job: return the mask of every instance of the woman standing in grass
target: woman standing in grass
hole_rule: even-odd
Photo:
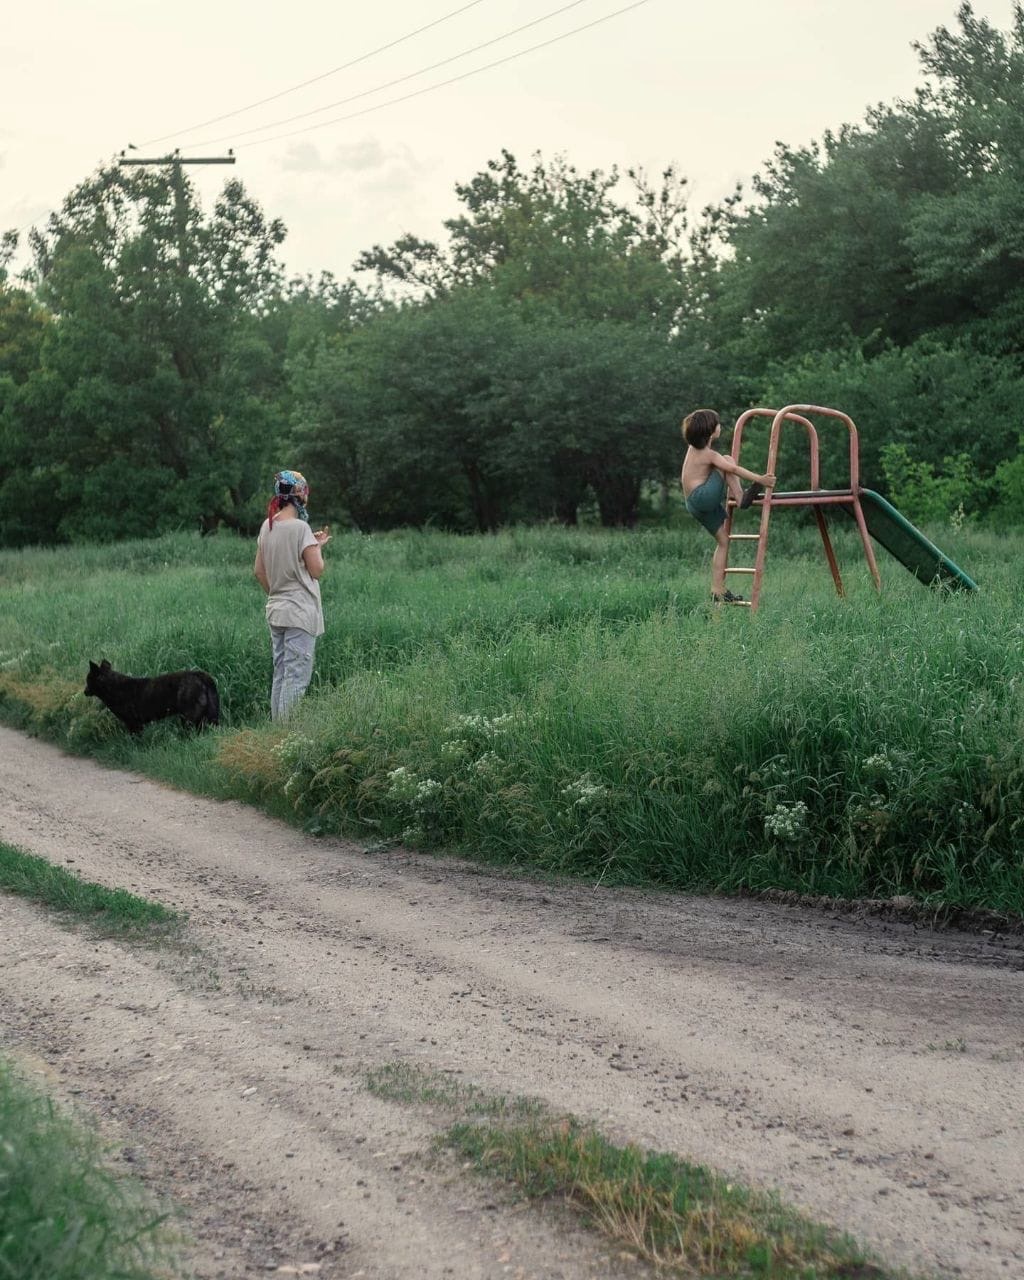
[[[274,720],[284,718],[294,703],[303,695],[311,679],[316,639],[324,630],[319,581],[324,569],[322,549],[331,538],[326,528],[314,533],[309,527],[306,506],[310,488],[299,471],[282,470],[274,476],[274,494],[268,506],[268,515],[260,530],[254,572],[267,595],[266,615],[271,634],[274,667],[271,700],[271,715]]]

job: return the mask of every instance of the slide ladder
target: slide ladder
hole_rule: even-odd
[[[761,527],[758,533],[742,532],[733,532],[735,514],[738,508],[733,500],[729,499],[727,506],[726,530],[729,542],[725,570],[727,585],[729,575],[743,575],[752,577],[750,598],[725,602],[736,607],[756,608],[754,601],[759,598],[767,546],[768,520],[762,515]],[[736,542],[753,542],[757,544],[755,551],[755,561],[753,566],[734,566],[729,563],[733,546]]]

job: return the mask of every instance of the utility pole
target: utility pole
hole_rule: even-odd
[[[214,157],[183,157],[178,148],[172,153],[163,157],[151,158],[131,157],[121,152],[118,161],[118,166],[147,166],[170,167],[175,200],[175,223],[179,254],[179,274],[185,275],[187,268],[187,212],[185,208],[184,189],[182,178],[182,167],[186,165],[235,164],[237,159],[230,148],[226,156]]]

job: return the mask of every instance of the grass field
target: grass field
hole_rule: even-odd
[[[486,539],[415,533],[334,538],[324,590],[328,630],[318,649],[315,685],[286,731],[268,720],[269,649],[249,543],[178,535],[109,547],[0,553],[0,711],[7,722],[194,790],[252,800],[317,832],[347,831],[373,844],[397,841],[555,873],[709,890],[782,888],[844,896],[894,896],[1024,914],[1021,831],[1024,814],[1024,629],[1016,587],[1024,575],[1024,535],[928,531],[984,588],[977,596],[944,596],[924,588],[883,556],[885,592],[876,597],[853,540],[838,536],[850,597],[837,600],[811,529],[778,519],[759,615],[737,610],[713,618],[706,605],[710,541],[696,530],[514,530]],[[102,658],[135,675],[199,665],[219,682],[226,725],[196,740],[163,723],[136,741],[81,691],[88,660]]]

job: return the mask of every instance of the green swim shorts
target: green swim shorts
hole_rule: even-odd
[[[715,469],[705,482],[692,491],[685,501],[686,510],[713,536],[718,532],[727,517],[724,502],[726,491],[726,483],[721,472]]]

